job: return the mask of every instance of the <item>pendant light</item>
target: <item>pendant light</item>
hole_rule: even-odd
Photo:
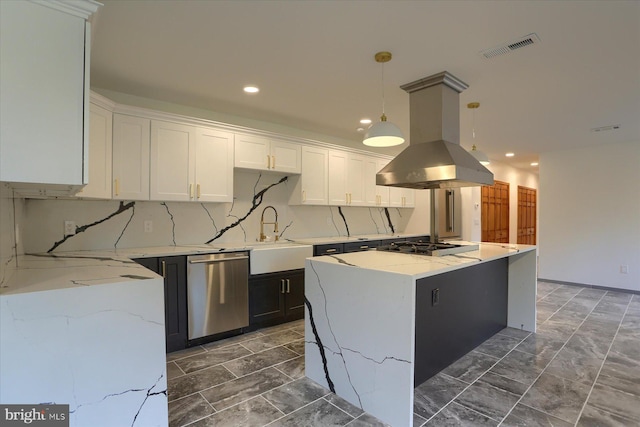
[[[484,166],[491,164],[487,155],[481,151],[476,149],[475,140],[475,112],[479,107],[481,103],[475,102],[470,103],[466,105],[469,109],[473,109],[473,118],[472,137],[474,142],[472,146],[471,154]]]
[[[393,55],[389,52],[379,52],[374,55],[375,61],[382,64],[382,113],[380,122],[375,123],[370,126],[365,134],[363,142],[364,145],[375,147],[389,147],[401,144],[405,141],[401,131],[395,124],[388,122],[384,110],[385,105],[384,90],[384,63],[389,62]]]

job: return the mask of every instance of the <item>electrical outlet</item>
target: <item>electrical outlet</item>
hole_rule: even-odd
[[[64,223],[64,236],[68,236],[77,234],[76,233],[76,226],[75,221],[65,220]]]
[[[144,223],[144,231],[145,233],[149,233],[153,232],[153,222],[150,220],[145,220]]]
[[[332,220],[331,217],[327,217],[326,220],[327,225],[331,225],[332,224]]]
[[[437,288],[432,290],[432,306],[435,306],[439,304],[439,298],[440,300],[439,293],[439,288]]]
[[[629,273],[629,269],[628,265],[621,265],[620,268],[620,273],[623,274],[627,274]]]

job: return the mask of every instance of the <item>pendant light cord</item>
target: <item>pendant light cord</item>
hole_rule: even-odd
[[[382,114],[384,117],[385,113],[385,101],[384,82],[384,63],[382,63],[381,66],[381,82],[382,102]]]

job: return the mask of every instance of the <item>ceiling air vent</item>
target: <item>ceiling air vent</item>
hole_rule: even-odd
[[[536,33],[532,33],[525,36],[519,38],[515,40],[505,43],[496,47],[484,50],[480,52],[480,55],[486,59],[490,59],[513,51],[527,46],[535,44],[540,42],[539,38]]]
[[[593,132],[602,132],[607,131],[616,130],[620,128],[620,127],[619,123],[618,125],[611,125],[593,128],[590,129],[592,133]]]

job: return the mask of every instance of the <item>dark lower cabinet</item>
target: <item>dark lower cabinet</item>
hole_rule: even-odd
[[[249,276],[249,305],[250,327],[265,326],[273,325],[303,318],[304,314],[304,269]]]
[[[149,258],[145,258],[135,259],[136,262],[164,277],[165,326],[166,342],[166,349],[167,353],[183,349],[187,347],[188,327],[187,311],[186,270],[186,256],[169,256],[171,257]]]
[[[505,327],[507,322],[508,282],[508,259],[504,258],[449,272],[419,279],[416,283],[415,355],[414,386],[416,387],[467,353]]]

